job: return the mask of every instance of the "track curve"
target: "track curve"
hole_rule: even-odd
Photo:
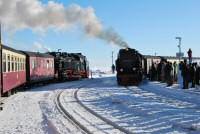
[[[78,95],[77,95],[79,90],[81,89],[77,89],[74,93],[74,96],[78,103],[83,107],[89,112],[92,114],[105,122],[110,125],[114,127],[113,128],[117,129],[122,132],[128,134],[134,134],[134,133],[118,125],[110,120],[106,118],[105,118],[94,111],[82,103],[78,97]]]
[[[64,117],[65,118],[68,120],[75,126],[79,129],[80,129],[80,131],[84,134],[92,134],[92,132],[90,131],[84,126],[79,122],[71,115],[70,114],[64,107],[61,103],[60,98],[61,94],[65,91],[60,91],[56,96],[55,100],[56,106],[58,110]]]

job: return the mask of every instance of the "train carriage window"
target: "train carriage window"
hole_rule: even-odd
[[[51,62],[51,68],[55,68],[53,66],[54,61],[53,63],[53,59]]]
[[[21,69],[23,72],[23,57],[21,60]]]
[[[15,57],[11,56],[11,66],[13,72],[14,70],[14,58]]]
[[[15,67],[15,71],[17,71],[17,57],[14,58]]]
[[[6,63],[6,54],[4,52],[2,56],[3,62],[3,72],[6,72],[7,69],[6,66],[7,68]]]
[[[23,70],[22,67],[22,58],[20,58],[20,70],[22,71]]]
[[[49,60],[47,60],[47,69],[49,69]]]
[[[23,57],[21,60],[21,70],[23,71],[24,70],[23,67]]]
[[[25,69],[25,59],[23,59],[23,72]]]
[[[19,71],[21,71],[21,58],[19,58],[19,64],[18,62],[19,66]]]
[[[11,69],[10,66],[10,55],[8,53],[7,58],[7,63],[8,67],[8,71],[9,73]]]
[[[32,69],[36,68],[37,65],[36,60],[32,60]]]
[[[32,69],[34,69],[34,61],[33,59],[31,65],[32,63]]]
[[[37,62],[38,61],[34,60],[34,67],[37,68]]]
[[[17,62],[18,66],[17,64],[18,68],[18,72],[20,69],[20,65],[19,64],[20,60],[19,62],[19,57],[17,58]]]

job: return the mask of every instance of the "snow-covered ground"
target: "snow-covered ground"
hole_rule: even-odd
[[[166,88],[165,84],[155,82],[145,83],[138,87],[121,87],[117,86],[115,78],[111,77],[97,80],[93,83],[99,83],[90,85],[86,88],[79,91],[79,97],[83,102],[83,103],[103,116],[119,124],[119,125],[136,133],[200,133],[200,98],[198,94],[192,90],[190,92],[180,89],[172,88]]]
[[[117,85],[115,76],[110,74],[103,76],[95,76],[95,79],[91,79],[57,84],[53,84],[42,87],[35,88],[25,92],[21,92],[10,97],[5,101],[4,110],[0,112],[0,134],[11,134],[15,133],[22,134],[32,133],[37,134],[50,133],[54,134],[58,133],[69,134],[74,134],[81,133],[81,131],[67,120],[63,116],[56,108],[55,98],[60,91],[64,91],[61,95],[61,100],[62,104],[73,117],[94,133],[121,133],[100,119],[96,117],[81,106],[74,97],[74,92],[78,89],[80,90],[76,93],[83,104],[84,104],[90,109],[118,125],[134,133],[193,133],[200,133],[200,89],[192,89],[184,90],[179,88],[179,85],[175,85],[171,87],[166,87],[166,84],[155,82],[144,82],[138,87],[133,86],[129,87],[123,87]]]
[[[72,134],[81,133],[80,130],[73,126],[69,121],[64,118],[63,117],[56,108],[56,106],[54,100],[57,93],[61,90],[68,89],[70,90],[70,87],[75,87],[80,84],[85,82],[83,81],[79,81],[81,82],[73,82],[58,84],[52,84],[47,86],[41,87],[36,88],[29,91],[23,92],[18,93],[10,97],[5,101],[4,110],[0,112],[0,134],[16,134],[14,133],[21,134],[39,134],[48,133],[52,134],[63,133],[63,134],[67,133]]]

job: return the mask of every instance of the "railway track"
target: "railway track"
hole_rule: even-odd
[[[65,92],[64,91],[60,91],[56,96],[55,102],[56,104],[56,106],[60,113],[75,126],[83,133],[86,134],[101,133],[105,133],[109,134],[109,132],[104,132],[106,131],[99,129],[101,128],[97,128],[99,132],[95,132],[92,130],[89,129],[91,128],[85,127],[88,125],[83,124],[78,120],[69,113],[71,112],[68,112],[61,102],[60,97],[61,99],[61,95]],[[82,88],[78,88],[73,92],[73,96],[76,101],[76,102],[79,105],[89,113],[87,114],[91,114],[103,122],[111,128],[117,130],[117,133],[134,134],[134,133],[120,126],[108,119],[100,115],[82,103],[80,99],[78,97],[78,91]],[[96,125],[92,125],[97,127],[98,125],[97,123]]]
[[[89,112],[95,116],[102,120],[111,126],[113,126],[113,128],[117,129],[121,132],[127,134],[134,134],[134,133],[120,126],[108,119],[102,116],[91,109],[82,103],[78,97],[78,95],[77,95],[79,90],[81,89],[79,89],[74,92],[74,96],[78,103],[83,107]]]
[[[78,129],[84,134],[92,134],[92,132],[91,132],[84,126],[73,117],[64,107],[61,103],[60,100],[60,98],[61,94],[65,91],[59,91],[61,92],[57,93],[55,100],[54,99],[57,108],[59,112],[63,115],[63,117],[70,121],[72,124],[73,125]]]

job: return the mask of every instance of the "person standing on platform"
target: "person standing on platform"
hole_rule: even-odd
[[[175,83],[176,83],[178,78],[177,79],[178,71],[178,66],[176,62],[176,60],[173,64],[173,78]]]
[[[196,85],[200,86],[198,85],[200,85],[199,81],[200,79],[200,68],[198,64],[196,67],[195,81]]]
[[[187,60],[185,59],[183,64],[182,64],[181,68],[182,74],[181,72],[183,79],[183,89],[188,89],[189,77],[189,69],[187,64]]]
[[[193,64],[190,64],[190,81],[192,84],[191,88],[194,88],[195,86],[195,78],[196,70],[194,62]]]
[[[187,53],[188,53],[189,63],[190,64],[192,64],[192,52],[191,48],[190,48]]]
[[[113,63],[112,68],[112,72],[114,75],[115,71],[115,65]]]

